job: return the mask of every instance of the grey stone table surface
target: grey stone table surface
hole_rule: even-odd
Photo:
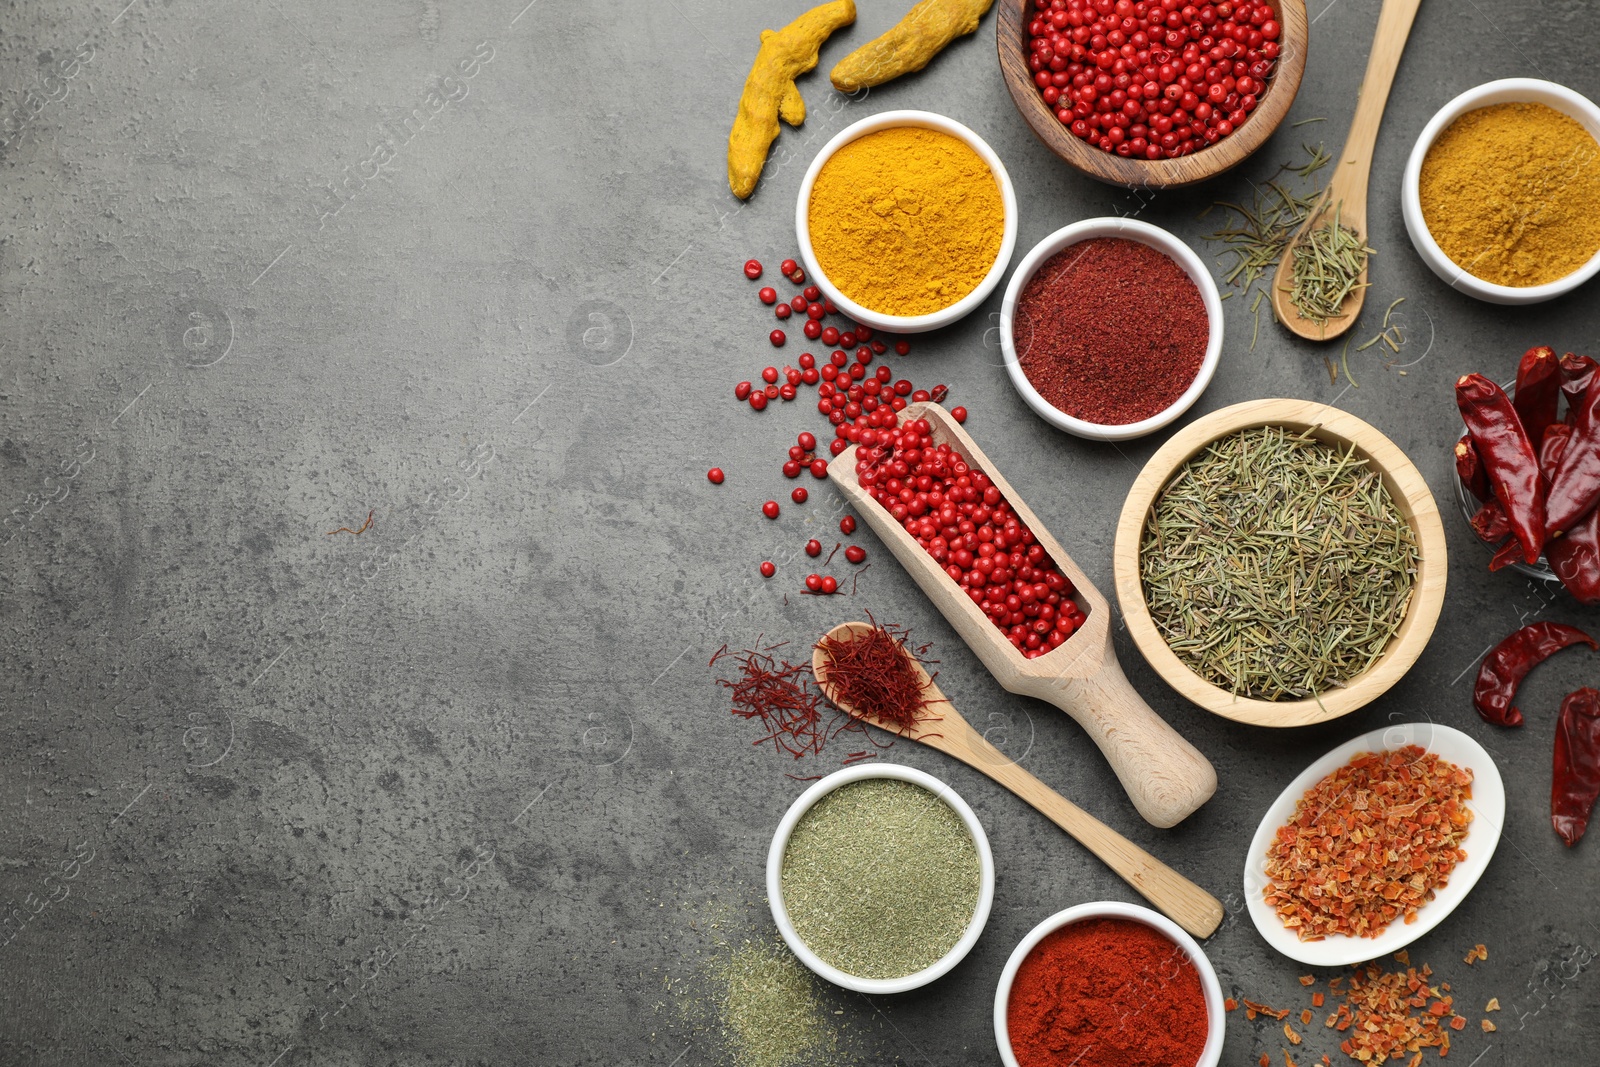
[[[1449,1062],[1480,1065],[1597,1062],[1600,841],[1566,850],[1548,827],[1551,722],[1562,694],[1598,678],[1593,656],[1569,653],[1526,686],[1527,729],[1497,732],[1470,711],[1471,667],[1487,645],[1532,617],[1595,625],[1594,614],[1509,572],[1490,575],[1448,495],[1453,378],[1471,370],[1505,373],[1530,344],[1596,351],[1595,287],[1539,308],[1494,308],[1453,293],[1427,271],[1406,240],[1397,199],[1402,164],[1427,118],[1458,91],[1499,76],[1542,76],[1600,98],[1595,10],[1581,0],[1424,2],[1395,86],[1373,171],[1373,283],[1363,337],[1398,297],[1408,337],[1400,358],[1351,352],[1352,381],[1331,383],[1323,351],[1294,341],[1231,299],[1221,369],[1191,416],[1263,395],[1324,399],[1375,423],[1415,459],[1444,509],[1452,558],[1447,606],[1430,647],[1400,685],[1360,714],[1283,733],[1231,724],[1180,701],[1119,632],[1117,649],[1135,687],[1217,765],[1221,786],[1210,804],[1173,831],[1145,826],[1080,730],[1048,706],[1004,694],[876,540],[853,599],[798,597],[804,539],[833,537],[839,502],[825,484],[773,524],[756,508],[789,488],[776,469],[787,441],[819,421],[810,405],[735,406],[730,387],[776,358],[742,261],[793,255],[793,200],[807,161],[833,132],[880,109],[923,107],[967,122],[1006,160],[1021,206],[1019,252],[1070,220],[1136,212],[1211,252],[1209,202],[1241,198],[1308,142],[1342,140],[1377,16],[1377,0],[1313,0],[1310,58],[1292,122],[1238,172],[1188,192],[1140,196],[1077,176],[1035,141],[1004,92],[992,19],[917,76],[847,100],[826,86],[825,68],[898,18],[904,1],[868,0],[803,84],[812,119],[780,137],[769,173],[748,205],[726,192],[725,136],[759,33],[801,12],[803,2],[586,5],[569,0],[351,3],[15,0],[0,10],[0,611],[5,630],[0,695],[0,1064],[703,1064],[727,1061],[703,975],[722,943],[773,936],[761,886],[770,832],[817,762],[786,764],[728,711],[710,656],[765,636],[802,646],[831,624],[870,611],[933,642],[951,698],[1035,774],[1226,900],[1230,917],[1205,947],[1229,994],[1300,1007],[1302,968],[1269,950],[1240,909],[1246,844],[1267,803],[1314,757],[1361,731],[1422,718],[1463,728],[1492,750],[1509,789],[1503,844],[1466,904],[1410,951],[1453,983],[1470,1022]],[[984,938],[955,972],[923,992],[892,998],[835,997],[842,1060],[939,1064],[998,1063],[990,1021],[995,980],[1020,936],[1053,910],[1092,899],[1137,899],[1114,875],[1011,795],[934,753],[897,745],[887,756],[946,778],[989,827],[999,892]],[[972,432],[1096,584],[1110,592],[1113,526],[1125,491],[1161,436],[1113,448],[1060,435],[1033,417],[1007,382],[993,338],[999,295],[895,364],[919,383],[948,382]],[[1281,1061],[1278,1025],[1229,1016],[1225,1064]],[[1344,1057],[1317,1024],[1295,1058]],[[1477,1030],[1488,997],[1504,1004],[1496,1034]]]

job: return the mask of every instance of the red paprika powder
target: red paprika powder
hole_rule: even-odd
[[[1012,1050],[1021,1067],[1193,1067],[1198,1061],[1208,1036],[1207,1012],[1199,974],[1183,948],[1154,928],[1128,918],[1103,918],[1078,921],[1048,934],[1025,958],[1014,979],[1007,1006],[1007,1028]]]
[[[1201,292],[1183,268],[1164,253],[1143,243],[1121,238],[1095,238],[1069,246],[1046,261],[1024,287],[1017,301],[1012,338],[1023,374],[1048,403],[1072,417],[1103,425],[1124,425],[1149,419],[1177,402],[1198,374],[1209,342],[1210,325]]]

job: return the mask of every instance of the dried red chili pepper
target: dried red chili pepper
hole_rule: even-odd
[[[1558,365],[1561,381],[1561,391],[1566,398],[1569,406],[1567,418],[1569,424],[1575,417],[1576,411],[1586,391],[1594,371],[1600,364],[1588,357],[1569,353],[1560,358]]]
[[[1578,628],[1555,622],[1540,622],[1523,627],[1500,642],[1484,659],[1476,680],[1473,697],[1474,706],[1484,720],[1493,724],[1510,727],[1519,726],[1523,721],[1522,713],[1513,704],[1518,686],[1532,668],[1562,649],[1578,644],[1586,644],[1593,650],[1600,648],[1594,639]]]
[[[1491,493],[1481,460],[1469,434],[1463,436],[1456,444],[1454,451],[1457,474],[1467,491],[1480,501],[1488,500]]]
[[[1563,699],[1556,732],[1551,800],[1552,826],[1569,847],[1575,846],[1584,834],[1594,803],[1600,795],[1600,691],[1585,686]]]
[[[1511,528],[1522,548],[1525,562],[1534,563],[1542,552],[1545,534],[1545,494],[1540,481],[1536,454],[1511,401],[1500,387],[1481,375],[1472,374],[1460,377],[1455,385],[1458,406],[1483,463],[1490,483],[1506,511]]]
[[[1579,602],[1588,605],[1600,604],[1600,509],[1592,511],[1561,537],[1546,541],[1545,557],[1549,565],[1571,595]],[[1554,424],[1547,429],[1540,455],[1541,474],[1548,480],[1558,465],[1572,434],[1572,428],[1563,424]]]
[[[1545,531],[1547,536],[1554,536],[1568,529],[1600,502],[1600,376],[1594,376],[1578,408],[1571,441],[1551,481],[1547,505]]]
[[[1546,427],[1556,422],[1561,394],[1558,356],[1548,345],[1528,349],[1520,361],[1514,383],[1513,404],[1536,453],[1540,448]]]
[[[1499,546],[1510,533],[1510,526],[1504,510],[1497,499],[1491,499],[1483,505],[1470,521],[1470,525],[1479,538],[1491,546]],[[1517,551],[1520,556],[1519,544]]]

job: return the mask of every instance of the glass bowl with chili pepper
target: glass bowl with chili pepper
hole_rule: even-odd
[[[1193,405],[1210,383],[1219,361],[1223,338],[1221,298],[1211,273],[1191,247],[1165,229],[1131,218],[1104,217],[1084,220],[1058,230],[1032,248],[1014,271],[1001,306],[999,332],[1006,369],[1014,387],[1036,414],[1057,428],[1087,439],[1118,441],[1141,437],[1171,424]]]
[[[774,921],[785,942],[803,964],[820,977],[843,988],[870,995],[908,992],[937,980],[963,960],[981,937],[995,897],[995,867],[987,836],[975,812],[948,784],[923,771],[895,764],[856,764],[831,773],[813,784],[793,802],[775,831],[767,859],[766,888]]]
[[[1478,429],[1469,429],[1454,443],[1452,477],[1458,507],[1475,537],[1492,553],[1488,568],[1492,571],[1507,567],[1526,577],[1547,582],[1560,580],[1544,551],[1531,563],[1518,550],[1504,505],[1494,487],[1478,436],[1488,434],[1491,441],[1515,437],[1518,430],[1529,437],[1528,443],[1541,470],[1539,475],[1547,484],[1570,438],[1570,429],[1557,420],[1563,396],[1567,402],[1566,422],[1573,422],[1596,364],[1587,358],[1570,354],[1559,359],[1549,346],[1530,348],[1520,359],[1516,378],[1498,385],[1499,397],[1488,396],[1496,389],[1482,382],[1483,404],[1509,406],[1516,413],[1518,426],[1515,430],[1507,419],[1497,430],[1477,415]],[[1589,604],[1600,591],[1600,572],[1574,573],[1570,587],[1579,600]],[[1597,541],[1592,523],[1586,523],[1584,529],[1573,532],[1591,542]],[[1567,557],[1578,542],[1562,545],[1558,555]]]
[[[1022,939],[1007,961],[997,987],[993,1018],[998,1047],[1004,1067],[1056,1067],[1067,1064],[1162,1063],[1177,1067],[1215,1067],[1220,1062],[1225,1034],[1225,1003],[1218,977],[1200,945],[1175,923],[1150,908],[1104,900],[1070,907],[1043,920]],[[1129,1017],[1138,1017],[1139,1026],[1126,1026]]]

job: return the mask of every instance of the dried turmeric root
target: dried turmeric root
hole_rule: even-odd
[[[755,190],[771,144],[779,134],[779,117],[792,126],[799,126],[805,120],[806,106],[793,79],[817,66],[820,46],[835,30],[853,23],[856,16],[854,0],[832,0],[806,12],[780,31],[763,30],[761,46],[745,84],[729,139],[728,176],[732,193],[744,200]]]
[[[994,0],[921,0],[888,32],[850,53],[833,68],[829,78],[836,89],[849,93],[882,84],[904,74],[921,70],[956,37],[973,33]]]

